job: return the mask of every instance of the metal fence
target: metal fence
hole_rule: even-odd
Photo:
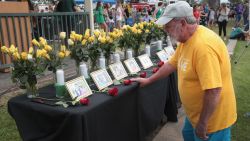
[[[90,26],[89,13],[85,12],[61,12],[59,13],[0,13],[0,46],[4,45],[8,47],[12,44],[18,47],[20,52],[23,51],[27,51],[30,46],[31,46],[31,42],[33,38],[37,39],[40,37],[45,37],[50,44],[55,44],[58,40],[58,34],[63,31],[67,33],[67,38],[72,30],[78,33],[83,33],[86,29],[91,27]],[[10,58],[7,56],[0,53],[0,68],[8,67],[11,62]]]

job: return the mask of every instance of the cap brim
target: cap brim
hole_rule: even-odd
[[[155,23],[159,25],[164,25],[171,21],[173,18],[163,17],[165,16],[161,17],[155,22]]]

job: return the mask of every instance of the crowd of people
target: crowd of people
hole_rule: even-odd
[[[120,29],[124,24],[131,25],[144,21],[148,22],[157,20],[162,14],[167,5],[166,3],[160,2],[155,5],[146,5],[139,8],[134,5],[130,3],[123,4],[118,2],[114,5],[107,3],[103,3],[100,1],[95,4],[94,11],[94,19],[96,26],[97,26],[107,32],[113,30],[114,27]],[[211,30],[215,26],[219,26],[219,34],[225,41],[227,38],[227,24],[230,19],[235,21],[234,27],[229,38],[237,38],[244,39],[244,33],[248,31],[249,19],[248,21],[249,9],[247,1],[243,3],[230,4],[226,3],[222,3],[217,7],[210,7],[207,3],[197,4],[192,4],[193,10],[193,14],[198,24],[209,27]],[[45,8],[39,9],[39,5],[33,5],[33,12],[63,12],[84,11],[84,7],[78,5],[72,0],[62,0],[60,1],[55,1],[47,5]],[[243,25],[240,24],[242,20],[243,20]],[[240,35],[237,34],[240,33]]]

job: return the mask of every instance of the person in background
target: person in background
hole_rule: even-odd
[[[213,8],[211,6],[208,16],[208,27],[212,29],[214,24],[215,14],[215,12]]]
[[[143,21],[148,22],[150,22],[152,19],[146,11],[144,18],[143,16]]]
[[[129,5],[127,5],[129,4],[125,5],[124,13],[126,14],[124,14],[125,18],[125,23],[128,24],[127,21],[130,16],[129,9]]]
[[[242,4],[240,3],[238,3],[235,10],[236,12],[235,26],[235,27],[239,27],[240,26],[240,22],[242,14],[244,9]]]
[[[159,19],[163,12],[163,8],[162,10],[163,6],[162,8],[163,4],[164,3],[160,2],[159,1],[158,6],[159,7],[155,8],[153,16],[155,19]]]
[[[117,2],[116,7],[115,19],[116,27],[117,29],[121,29],[122,25],[122,21],[124,20],[124,15],[123,17],[124,13],[122,6],[120,2]]]
[[[231,71],[231,65],[226,45],[216,33],[209,29],[201,25],[198,25],[194,16],[192,7],[185,1],[179,1],[175,3],[168,5],[163,15],[155,23],[159,25],[162,25],[165,31],[168,35],[176,40],[180,43],[171,59],[167,62],[154,74],[148,78],[134,78],[130,80],[139,82],[141,87],[148,85],[155,82],[160,79],[166,77],[171,73],[177,70],[178,76],[178,88],[183,107],[187,117],[186,117],[182,133],[184,141],[230,141],[232,125],[236,122],[237,117],[236,108],[236,100],[233,85]]]
[[[248,22],[249,10],[249,4],[247,0],[244,4],[243,18],[243,22],[244,26],[247,25],[249,21]]]
[[[77,11],[77,12],[81,10],[76,6],[76,4],[74,0],[60,0],[56,7],[56,11],[59,12],[72,12]],[[75,23],[71,21],[73,21],[73,19],[70,19],[69,16],[65,15],[66,16],[63,16],[61,23],[63,25],[61,31],[62,31],[66,32],[69,37],[70,32],[74,30],[73,28]],[[67,46],[67,42],[65,39],[65,43]]]
[[[111,4],[107,3],[104,5],[103,16],[104,14],[105,23],[107,24],[108,30],[109,32],[112,27],[112,23],[110,17],[112,17],[108,14],[110,14],[110,5]]]
[[[227,39],[226,34],[227,36],[226,32],[227,34],[226,30],[228,19],[228,15],[230,10],[228,9],[225,3],[222,3],[219,10],[218,17],[219,32],[219,36],[223,35],[222,34],[222,30],[224,34],[224,40],[225,40]]]
[[[106,23],[105,22],[104,15],[104,11],[102,3],[100,1],[98,2],[97,3],[95,11],[95,17],[96,21],[102,29],[106,32],[108,32],[108,28]]]
[[[200,10],[199,5],[194,5],[193,10],[193,14],[196,19],[197,24],[201,23],[200,22]]]

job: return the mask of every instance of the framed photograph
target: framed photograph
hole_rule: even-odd
[[[88,84],[83,76],[76,78],[65,83],[67,89],[72,99],[79,98],[79,99],[82,98],[86,97],[92,94],[92,92]]]
[[[166,52],[168,56],[172,56],[175,52],[174,48],[171,46],[167,46],[169,47],[165,47],[164,49]]]
[[[148,55],[149,54],[143,54],[145,55],[138,56],[138,58],[144,69],[151,68],[149,67],[153,66],[153,64],[151,60]]]
[[[113,82],[111,78],[106,70],[107,69],[102,69],[100,70],[95,71],[89,74],[91,75],[91,76],[94,81],[94,82],[98,88],[100,90],[101,90],[113,84]]]
[[[109,67],[112,73],[116,80],[119,80],[124,78],[128,76],[127,72],[126,71],[121,62],[120,62],[113,64],[109,65]]]
[[[169,57],[167,53],[166,54],[165,50],[162,50],[156,53],[160,60],[164,62],[166,62],[167,61]]]
[[[139,72],[141,70],[134,58],[131,58],[124,61],[124,62],[130,73],[134,74],[135,73]]]

